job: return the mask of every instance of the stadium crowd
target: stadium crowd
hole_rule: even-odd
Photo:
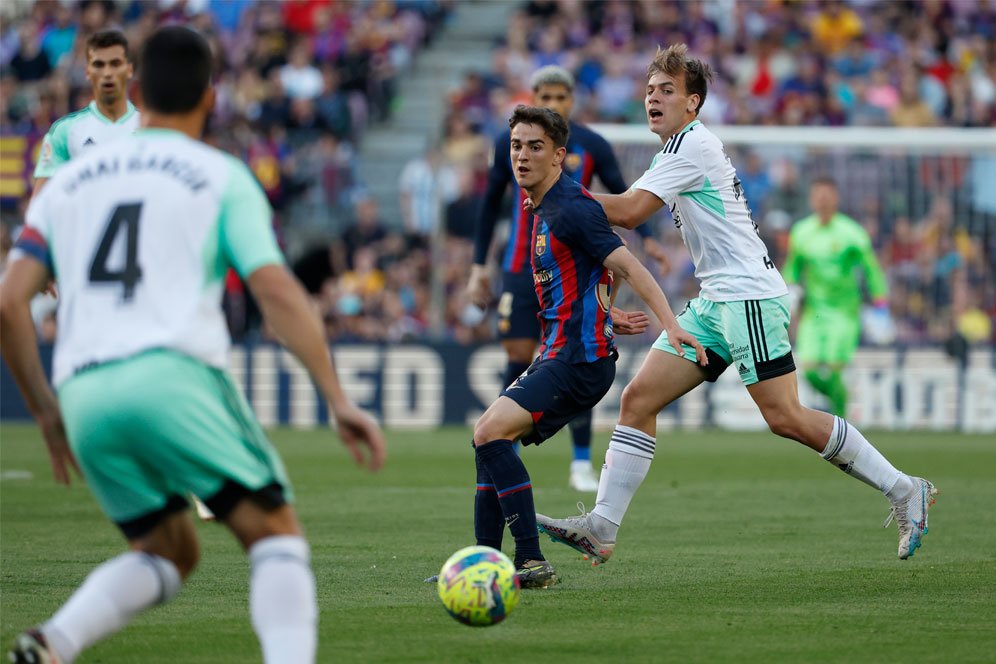
[[[0,145],[6,163],[21,163],[19,172],[4,171],[0,190],[4,257],[26,206],[37,145],[53,120],[89,102],[83,47],[87,35],[106,26],[121,25],[135,50],[156,25],[186,22],[207,33],[217,55],[218,102],[207,140],[247,161],[276,210],[276,229],[295,271],[313,294],[334,339],[392,341],[435,335],[465,343],[493,339],[492,321],[470,306],[464,291],[471,257],[470,238],[485,184],[490,146],[515,104],[531,100],[527,77],[540,66],[558,63],[576,76],[574,119],[583,122],[644,122],[642,103],[646,64],[656,45],[684,41],[717,72],[701,115],[705,123],[822,126],[996,126],[996,4],[981,1],[869,2],[816,1],[704,2],[533,0],[520,5],[494,49],[490,71],[469,71],[451,95],[439,145],[407,163],[399,184],[402,219],[385,218],[358,178],[358,161],[366,128],[389,120],[398,102],[398,80],[446,22],[453,0],[417,0],[256,2],[252,0],[85,0],[78,2],[38,1],[31,5],[4,5],[0,41]],[[996,313],[996,203],[977,186],[970,200],[955,195],[996,172],[994,163],[953,157],[903,162],[920,197],[886,196],[878,189],[842,187],[842,209],[868,228],[890,280],[892,309],[902,343],[945,342],[957,329],[967,342],[991,341]],[[775,262],[783,256],[790,223],[806,214],[809,164],[805,159],[730,150]],[[687,254],[666,219],[656,224],[671,261],[657,274],[679,305],[697,291]],[[237,279],[231,279],[226,303],[235,336],[256,334],[259,318]],[[428,202],[437,187],[446,205],[440,234]],[[50,315],[40,327],[46,338],[55,330]],[[847,176],[852,165],[841,162],[832,173]],[[326,242],[329,227],[339,239]]]

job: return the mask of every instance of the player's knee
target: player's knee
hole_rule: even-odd
[[[765,421],[768,425],[771,432],[779,436],[795,440],[799,440],[802,433],[802,426],[796,413],[786,409],[769,409],[763,413]]]
[[[169,542],[141,542],[132,548],[168,560],[176,567],[181,579],[185,580],[195,569],[200,559],[200,548],[196,537],[187,537]]]
[[[640,388],[639,383],[632,382],[623,389],[620,405],[620,419],[638,419],[650,415],[654,416],[657,414],[650,412],[652,409],[651,401]]]
[[[493,419],[489,414],[484,414],[477,422],[474,429],[473,439],[475,445],[480,445],[502,438]]]

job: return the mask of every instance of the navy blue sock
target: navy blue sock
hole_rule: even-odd
[[[576,461],[590,461],[591,457],[592,425],[592,412],[590,410],[574,418],[569,424],[569,428],[571,432],[573,445],[573,459]]]
[[[494,482],[505,521],[515,540],[515,564],[517,568],[528,560],[545,560],[540,549],[531,483],[527,470],[518,455],[513,451],[511,441],[507,440],[497,440],[476,447],[476,455]]]
[[[515,362],[509,361],[507,365],[503,378],[503,390],[513,383],[516,379],[526,371],[530,365],[530,363]]]
[[[482,463],[480,455],[475,455],[476,470],[477,476],[474,509],[474,528],[477,545],[487,546],[501,550],[504,527],[504,519],[502,510],[493,481]]]

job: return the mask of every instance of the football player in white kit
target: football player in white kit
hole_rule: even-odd
[[[86,107],[63,117],[53,123],[43,140],[35,170],[33,196],[37,194],[59,167],[95,146],[104,144],[134,133],[140,126],[140,113],[128,98],[128,86],[134,74],[127,38],[120,30],[110,29],[96,32],[86,42],[86,74],[91,86],[93,99]],[[192,496],[198,516],[205,521],[214,520],[214,514],[196,496]],[[55,294],[54,286],[50,291]]]
[[[614,551],[617,533],[629,503],[648,471],[656,449],[656,417],[663,408],[705,381],[714,381],[732,363],[773,434],[801,442],[850,475],[881,491],[891,501],[890,519],[896,519],[899,529],[899,558],[912,556],[927,530],[927,510],[937,491],[929,481],[902,473],[886,460],[853,425],[834,415],[804,407],[798,399],[796,374],[788,334],[789,323],[788,290],[759,236],[736,173],[719,139],[697,119],[711,75],[708,65],[687,56],[687,46],[680,44],[658,51],[648,70],[645,104],[649,126],[664,145],[642,177],[624,195],[595,194],[611,222],[631,229],[667,204],[694,263],[702,291],[677,318],[682,328],[693,334],[707,351],[708,366],[697,365],[695,349],[687,348],[681,356],[668,341],[666,332],[654,343],[641,368],[623,392],[618,424],[612,435],[600,479],[596,506],[592,513],[560,520],[538,515],[538,528],[600,563],[608,559]]]
[[[128,86],[133,76],[133,64],[129,53],[127,37],[119,30],[109,29],[94,33],[86,42],[86,75],[91,85],[93,99],[86,107],[65,116],[53,123],[44,137],[35,169],[33,195],[37,195],[40,190],[61,166],[92,148],[134,133],[140,127],[140,114],[128,98]]]
[[[81,471],[104,512],[124,533],[130,550],[101,564],[47,622],[16,637],[11,662],[70,664],[86,647],[124,627],[139,612],[171,599],[198,562],[198,543],[185,498],[190,492],[204,500],[244,547],[250,558],[250,613],[266,662],[309,663],[315,658],[317,607],[309,549],[292,506],[293,494],[282,463],[226,369],[230,341],[221,307],[224,275],[231,266],[246,280],[268,323],[307,369],[328,403],[341,437],[357,461],[377,470],[385,458],[384,439],[376,422],[345,396],[332,364],[322,326],[300,285],[287,270],[271,230],[271,210],[261,189],[243,163],[197,140],[213,105],[210,49],[205,39],[185,26],[158,29],[146,42],[141,57],[145,129],[112,144],[98,146],[62,167],[29,206],[26,225],[0,288],[2,352],[46,441],[57,482],[69,483],[71,467]],[[28,307],[32,295],[53,275],[60,280],[59,327],[53,366],[54,395],[42,370]]]

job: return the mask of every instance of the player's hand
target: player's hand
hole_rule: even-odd
[[[347,401],[332,408],[340,437],[347,449],[359,465],[365,465],[372,471],[376,471],[381,468],[387,456],[385,439],[379,426],[372,416],[351,402]],[[362,449],[363,445],[368,448],[366,458]]]
[[[44,288],[41,292],[42,294],[49,295],[54,298],[58,298],[58,291],[56,283],[54,280],[49,280]]]
[[[697,363],[701,366],[707,366],[708,360],[705,350],[696,337],[676,324],[673,328],[667,329],[668,339],[669,342],[681,357],[685,357],[686,352],[683,346],[690,346],[696,350]]]
[[[534,214],[535,208],[531,197],[526,197],[523,201],[522,206],[524,211],[528,214]]]
[[[612,306],[610,313],[613,321],[613,331],[619,335],[634,335],[643,333],[649,326],[650,321],[648,315],[642,311],[627,312]]]
[[[472,266],[467,288],[467,294],[472,303],[476,305],[482,309],[486,309],[490,302],[492,296],[492,292],[490,280],[486,266],[476,264]]]
[[[658,264],[659,269],[661,276],[666,275],[670,272],[671,266],[664,247],[653,237],[646,237],[643,241],[643,247],[646,254]]]
[[[57,409],[52,412],[38,417],[37,421],[46,444],[49,455],[54,477],[56,482],[67,486],[71,484],[71,477],[70,468],[74,469],[77,475],[82,478],[82,472],[72,452],[67,439],[62,418]]]

